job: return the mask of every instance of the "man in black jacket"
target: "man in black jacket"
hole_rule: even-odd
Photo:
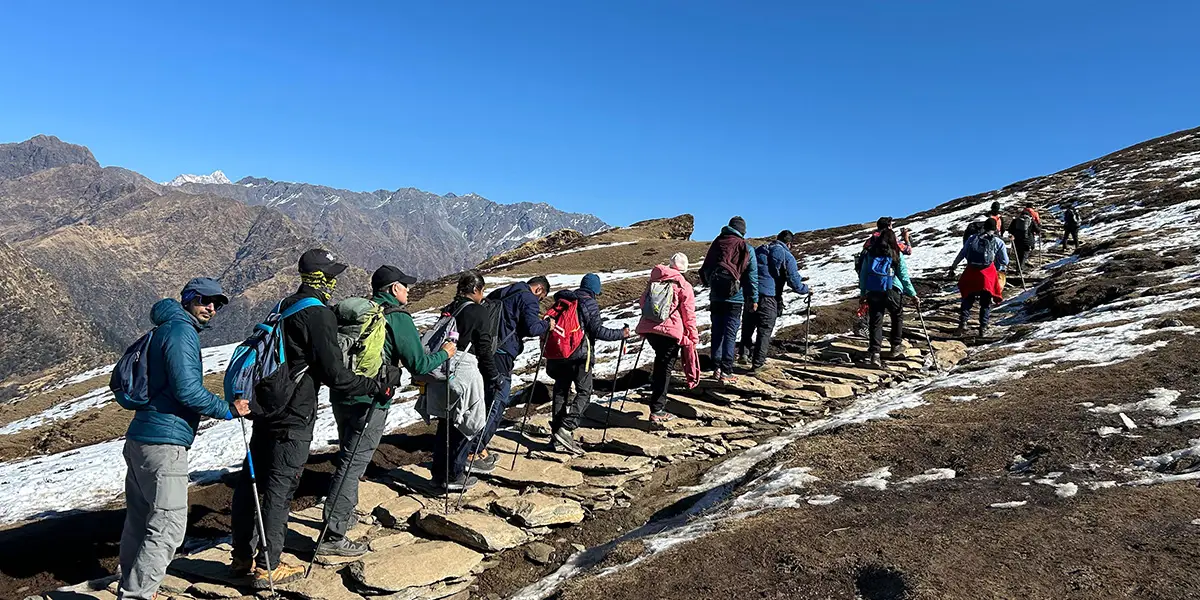
[[[494,291],[487,296],[485,306],[491,305],[495,313],[493,326],[496,333],[494,361],[497,373],[492,398],[488,408],[488,417],[480,447],[486,449],[503,419],[503,415],[510,402],[511,380],[516,358],[524,351],[524,338],[543,336],[549,329],[549,323],[540,317],[540,301],[548,295],[550,286],[546,276],[536,276],[523,283],[519,282]]]
[[[245,466],[234,493],[232,510],[233,560],[231,567],[235,574],[245,574],[254,566],[254,587],[266,588],[271,580],[277,585],[303,576],[304,566],[280,564],[290,504],[308,457],[317,415],[317,395],[321,385],[346,396],[389,396],[400,381],[400,369],[386,364],[377,379],[356,375],[344,366],[336,335],[337,324],[335,315],[328,307],[339,275],[347,266],[335,261],[332,253],[319,248],[304,252],[299,261],[301,283],[297,292],[282,301],[280,311],[305,298],[317,298],[322,304],[306,308],[282,321],[285,354],[291,373],[300,373],[294,392],[282,414],[272,418],[255,420],[251,446],[256,478],[260,487],[262,516],[266,537],[266,553],[260,552],[252,563],[255,550],[259,543],[255,520],[255,506],[248,470]]]
[[[584,339],[578,348],[567,359],[547,360],[546,371],[555,381],[553,388],[553,410],[551,424],[553,433],[551,441],[553,448],[557,451],[578,455],[584,453],[583,449],[573,440],[573,432],[579,425],[579,421],[589,402],[593,391],[593,373],[595,349],[595,341],[617,341],[630,336],[629,326],[620,329],[606,328],[596,298],[601,294],[601,281],[597,275],[589,273],[583,277],[580,287],[574,291],[561,291],[555,295],[555,300],[576,301],[580,324],[584,332]],[[567,401],[573,383],[575,388],[575,394],[570,402]]]

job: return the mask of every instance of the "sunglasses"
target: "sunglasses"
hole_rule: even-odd
[[[199,305],[213,305],[214,310],[219,310],[225,306],[226,304],[225,300],[219,296],[201,296],[199,299]]]

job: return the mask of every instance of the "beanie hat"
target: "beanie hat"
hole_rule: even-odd
[[[601,294],[601,280],[595,273],[589,273],[584,276],[581,281],[580,288],[586,290],[590,291],[593,295],[598,296]]]
[[[728,226],[735,230],[740,234],[744,236],[746,232],[746,225],[745,220],[739,216],[735,216],[728,221]]]
[[[669,266],[682,273],[687,271],[689,267],[689,260],[686,254],[679,252],[671,256],[669,263]]]

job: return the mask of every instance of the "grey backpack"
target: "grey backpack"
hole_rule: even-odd
[[[667,320],[675,309],[675,284],[671,281],[665,280],[650,283],[644,297],[642,305],[642,317],[652,322],[661,323]]]

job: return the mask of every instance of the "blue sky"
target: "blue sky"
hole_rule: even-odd
[[[1152,137],[1200,125],[1199,2],[714,2],[694,1],[488,2],[103,3],[99,2],[7,2],[0,23],[0,141],[17,141],[42,132],[91,147],[101,164],[128,167],[157,180],[222,168],[232,179],[252,175],[362,190],[412,186],[440,193],[475,192],[500,202],[544,201],[566,210],[591,212],[614,224],[687,212],[697,215],[697,238],[710,238],[732,213],[744,215],[754,235],[874,220],[880,214],[901,215],[1066,167]]]

